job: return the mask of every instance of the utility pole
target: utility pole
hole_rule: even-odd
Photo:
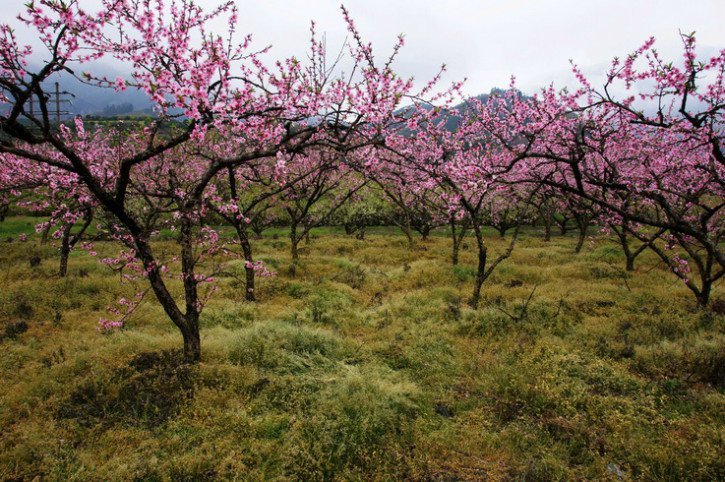
[[[56,121],[59,125],[60,123],[60,94],[59,83],[55,81],[55,90],[56,112]]]
[[[66,116],[72,113],[68,110],[61,107],[67,105],[69,106],[73,104],[71,98],[75,96],[69,92],[60,90],[59,82],[55,82],[53,90],[54,91],[44,94],[45,104],[48,108],[48,115],[54,115],[56,123],[60,125],[63,116]],[[28,101],[28,108],[30,117],[34,117],[36,110],[36,103],[38,100],[31,97]],[[41,111],[40,104],[38,104],[38,111]]]

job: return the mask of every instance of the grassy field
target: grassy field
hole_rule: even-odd
[[[68,278],[56,278],[57,254],[53,247],[7,240],[32,231],[33,219],[13,217],[0,225],[0,377],[0,479],[57,480],[203,480],[208,479],[275,480],[558,480],[562,479],[725,480],[725,330],[722,286],[715,290],[712,310],[699,311],[687,289],[646,254],[639,259],[636,273],[626,273],[620,249],[606,239],[593,239],[579,256],[573,254],[574,238],[560,236],[545,244],[534,232],[526,232],[513,254],[484,286],[484,305],[475,312],[466,306],[474,272],[473,240],[469,240],[458,267],[449,265],[449,239],[437,235],[410,251],[395,230],[378,230],[362,242],[329,230],[315,233],[294,278],[287,276],[288,242],[281,231],[256,242],[257,255],[280,274],[258,280],[258,304],[243,303],[243,264],[231,260],[202,316],[202,364],[177,367],[181,337],[153,300],[145,303],[120,332],[99,334],[96,322],[114,300],[135,292],[114,273],[83,252],[72,253]],[[489,235],[495,253],[507,243]],[[99,253],[112,254],[112,247],[98,243]],[[40,266],[30,267],[30,257],[41,256]],[[172,247],[169,241],[159,241],[158,251]]]

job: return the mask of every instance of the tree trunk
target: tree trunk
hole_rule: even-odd
[[[577,244],[575,248],[575,253],[578,254],[581,252],[584,242],[586,238],[588,227],[588,223],[579,223],[579,232]]]
[[[182,317],[181,329],[184,340],[184,356],[186,361],[190,363],[196,363],[200,360],[201,352],[199,330],[199,314],[201,308],[199,302],[197,281],[194,276],[195,266],[195,258],[192,243],[192,222],[183,214],[180,229],[181,258],[182,273],[185,296],[185,304],[186,312]]]
[[[409,224],[397,223],[399,227],[406,237],[408,248],[412,251],[415,247],[415,243],[411,228]]]
[[[42,234],[41,235],[41,245],[43,245],[47,244],[49,234],[51,227],[49,223],[43,230]]]
[[[253,255],[252,248],[246,229],[242,226],[237,226],[237,232],[245,261],[245,300],[252,302],[256,301],[255,290],[255,272],[253,266]]]
[[[551,239],[552,223],[551,217],[550,216],[545,214],[543,217],[544,225],[544,241],[548,243]]]
[[[184,339],[184,357],[187,362],[195,363],[200,360],[201,352],[198,321],[198,312],[196,306],[189,306],[189,290],[195,291],[195,283],[188,283],[193,280],[193,273],[187,272],[188,267],[184,261],[185,255],[182,251],[182,263],[186,269],[182,270],[185,288],[187,292],[187,315],[183,314],[174,298],[168,290],[162,278],[159,266],[153,254],[151,247],[146,240],[136,234],[134,241],[137,253],[147,271],[148,280],[155,295],[167,315],[180,331]],[[189,274],[192,274],[191,280],[187,279]]]
[[[707,306],[709,302],[709,299],[712,287],[712,283],[710,279],[702,279],[702,285],[699,293],[696,293],[697,302],[700,307],[703,308]]]
[[[567,234],[568,230],[568,225],[567,227],[568,219],[566,219],[559,223],[560,233],[561,236],[565,236]]]
[[[70,251],[70,249],[66,243],[60,248],[60,253],[59,272],[58,270],[59,277],[66,277],[68,268],[68,262]]]
[[[626,225],[622,225],[621,228],[614,226],[612,228],[619,240],[623,250],[625,257],[625,267],[626,271],[634,271],[634,262],[637,254],[633,253],[630,247],[629,240],[627,236],[626,229]]]
[[[456,231],[456,225],[455,220],[452,215],[449,219],[450,229],[451,227],[452,250],[451,257],[452,265],[455,266],[459,263],[459,246],[458,239]]]
[[[483,285],[485,278],[485,272],[487,257],[487,248],[485,244],[481,230],[479,226],[474,225],[473,228],[475,234],[478,254],[478,261],[473,293],[472,297],[470,301],[470,306],[475,309],[477,308],[480,301],[482,285]]]
[[[453,241],[452,254],[451,259],[453,267],[454,266],[458,265],[459,261],[459,254],[460,244],[456,239],[454,236]]]
[[[199,328],[198,321],[187,320],[187,324],[186,328],[182,330],[183,340],[184,345],[183,352],[185,361],[189,363],[199,363],[201,356],[201,349]]]
[[[291,253],[293,263],[297,262],[299,258],[298,247],[299,242],[301,238],[297,234],[297,226],[294,222],[290,228]]]
[[[403,231],[407,239],[408,243],[408,248],[412,251],[415,247],[415,242],[412,234],[412,230],[409,223],[406,224],[401,226],[401,228]]]
[[[464,220],[460,227],[460,231],[457,232],[456,227],[456,223],[455,218],[452,217],[448,220],[451,227],[452,249],[451,257],[452,265],[456,266],[459,262],[459,254],[460,248],[465,236],[468,229],[468,225]]]
[[[62,228],[62,239],[60,251],[60,257],[59,272],[58,270],[59,277],[64,277],[67,275],[69,254],[71,250],[71,231],[72,225],[67,225]]]

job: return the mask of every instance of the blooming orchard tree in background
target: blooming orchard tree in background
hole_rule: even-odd
[[[408,169],[408,165],[396,153],[386,153],[380,150],[376,152],[369,152],[356,163],[359,169],[363,169],[363,175],[372,180],[383,195],[393,207],[390,217],[390,222],[399,227],[407,239],[409,249],[413,249],[415,245],[412,231],[419,231],[424,241],[433,228],[443,223],[436,201],[439,197],[434,188],[426,187],[425,182],[427,176],[424,172]],[[370,162],[369,156],[379,156],[374,162]]]
[[[280,202],[288,217],[292,264],[289,272],[294,275],[299,257],[299,243],[304,239],[309,239],[311,229],[328,223],[339,209],[366,184],[365,180],[355,176],[355,172],[348,168],[337,150],[321,149],[298,156],[295,163],[287,168],[286,172],[288,187],[280,196]]]
[[[507,139],[502,145],[523,164],[528,166],[528,181],[555,188],[565,195],[573,195],[578,205],[595,207],[612,223],[631,223],[639,227],[629,232],[645,242],[659,230],[669,233],[670,241],[664,248],[653,242],[648,245],[693,292],[701,305],[707,304],[713,283],[723,276],[725,265],[720,242],[723,232],[722,212],[723,200],[723,131],[725,50],[705,61],[696,61],[694,36],[683,36],[684,52],[682,64],[664,62],[653,48],[653,38],[622,62],[616,58],[608,74],[608,80],[601,92],[592,87],[584,76],[575,68],[582,87],[574,92],[556,92],[551,87],[529,100],[509,94],[510,104],[489,118],[490,131],[499,139]],[[629,94],[638,88],[643,93],[617,98],[613,92],[618,84]],[[696,267],[700,284],[694,284],[690,271],[688,258]],[[675,245],[683,254],[674,254]],[[640,228],[650,227],[645,235]]]
[[[356,239],[364,240],[367,228],[372,226],[389,224],[391,216],[391,204],[385,199],[383,194],[369,184],[359,190],[342,206],[338,209],[332,218],[332,222],[336,225],[341,225],[347,235],[354,235]]]
[[[86,11],[76,2],[46,2],[30,5],[21,20],[38,34],[47,52],[40,69],[32,72],[29,61],[32,48],[19,45],[9,24],[0,26],[0,100],[10,107],[0,118],[2,165],[10,155],[73,173],[98,205],[115,221],[116,237],[130,247],[124,257],[135,260],[159,302],[183,335],[185,357],[196,362],[201,354],[198,321],[201,301],[196,286],[205,279],[195,274],[196,258],[190,247],[207,241],[201,227],[204,191],[218,174],[256,160],[280,156],[292,159],[308,146],[325,144],[344,149],[352,137],[357,142],[375,142],[404,97],[413,93],[412,81],[396,76],[390,64],[403,43],[401,39],[387,63],[377,66],[370,45],[363,41],[348,14],[344,13],[353,41],[348,48],[358,76],[343,75],[327,64],[323,43],[313,37],[308,67],[294,58],[278,61],[273,69],[266,67],[246,36],[239,44],[234,39],[238,12],[231,1],[209,11],[190,0],[167,7],[162,1],[104,0],[97,12]],[[78,139],[68,139],[51,121],[43,82],[61,71],[102,88],[138,88],[155,101],[158,118],[115,150],[108,133],[79,131]],[[181,305],[165,280],[163,268],[152,247],[146,214],[134,211],[132,197],[152,196],[145,202],[163,210],[161,182],[183,179],[174,195],[166,201],[179,233],[184,297]],[[131,75],[117,80],[77,73],[87,63],[105,57],[125,63]],[[204,144],[219,137],[238,145],[234,153],[214,151]],[[226,18],[229,36],[214,35],[208,29],[211,19]],[[144,179],[151,179],[156,172],[158,182],[150,189],[142,188]]]
[[[280,163],[276,158],[267,158],[254,163],[227,169],[226,173],[221,173],[218,180],[210,186],[206,194],[206,205],[229,225],[234,228],[242,253],[245,265],[245,300],[255,302],[255,274],[258,273],[263,276],[271,276],[272,274],[261,261],[255,261],[250,233],[255,223],[259,226],[263,226],[274,204],[281,204],[280,197],[284,192],[320,173],[317,165],[307,165],[297,168],[295,174],[290,176],[285,163]]]
[[[534,220],[532,202],[527,202],[530,196],[524,189],[528,185],[515,183],[515,184],[504,186],[491,195],[486,201],[483,211],[483,221],[484,225],[493,227],[499,234],[501,238],[505,237],[507,231],[514,228],[521,223],[529,223]]]
[[[559,223],[563,234],[572,219],[579,230],[576,252],[581,251],[591,223],[615,232],[631,269],[638,254],[649,248],[706,306],[714,284],[725,274],[725,256],[722,251],[724,192],[725,50],[706,60],[696,58],[694,36],[683,36],[684,54],[680,63],[663,61],[650,40],[623,61],[615,58],[603,89],[595,89],[575,66],[579,89],[558,91],[552,85],[527,98],[512,85],[484,100],[475,97],[454,108],[460,85],[435,93],[441,74],[419,89],[395,72],[392,65],[404,43],[401,36],[386,61],[380,62],[343,7],[343,15],[351,41],[345,45],[346,58],[330,59],[312,24],[308,62],[293,57],[266,64],[269,49],[254,51],[250,37],[236,38],[237,11],[233,1],[208,10],[192,0],[165,3],[161,0],[103,0],[96,12],[83,9],[79,2],[46,1],[29,4],[20,21],[37,34],[45,49],[40,67],[31,68],[32,48],[19,44],[10,25],[0,25],[0,214],[23,194],[32,205],[54,208],[42,231],[54,226],[61,243],[61,277],[66,273],[68,256],[96,217],[121,250],[103,261],[127,280],[148,283],[134,301],[124,300],[101,328],[118,327],[150,289],[183,337],[186,360],[200,360],[199,316],[225,257],[240,255],[209,223],[220,219],[234,229],[245,265],[245,299],[254,300],[254,273],[269,273],[254,256],[248,231],[273,209],[286,214],[289,227],[293,275],[299,258],[298,244],[316,227],[336,221],[344,206],[376,185],[395,208],[394,219],[413,245],[412,229],[426,237],[435,226],[450,224],[453,243],[452,260],[455,265],[464,236],[470,229],[476,240],[477,266],[470,306],[478,307],[484,282],[513,251],[522,223],[532,223],[537,209],[549,239],[552,222]],[[155,119],[131,129],[87,127],[82,120],[60,125],[51,119],[47,82],[60,73],[100,88],[142,90],[154,103]],[[86,72],[102,57],[124,64],[130,74],[112,79]],[[492,259],[483,227],[514,232],[504,251]],[[162,228],[174,234],[178,250],[172,255],[156,249],[152,241]],[[226,20],[226,35],[211,33],[211,23]]]
[[[468,101],[467,108],[451,114],[462,117],[460,128],[451,133],[446,127],[446,118],[428,110],[410,120],[408,124],[409,132],[400,132],[388,138],[386,147],[397,155],[392,161],[400,163],[400,169],[413,173],[411,177],[421,187],[442,190],[442,195],[448,201],[450,212],[457,212],[459,218],[467,217],[476,240],[478,260],[473,292],[470,302],[471,307],[477,307],[481,298],[481,289],[485,281],[502,261],[510,257],[517,239],[525,210],[523,206],[529,203],[533,193],[526,196],[518,213],[516,228],[507,249],[491,261],[488,256],[488,246],[484,237],[483,228],[485,224],[483,217],[489,200],[509,185],[518,183],[525,165],[515,163],[520,157],[499,145],[500,141],[492,137],[489,129],[481,119],[490,120],[492,109],[488,104],[501,103],[499,99],[492,97],[486,104],[475,98]]]

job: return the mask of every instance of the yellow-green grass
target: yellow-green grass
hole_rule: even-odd
[[[34,234],[27,243],[8,240],[36,222],[30,218],[11,218],[0,227],[0,333],[22,321],[28,331],[5,336],[0,346],[0,477],[51,480],[196,480],[211,479],[370,480],[431,479],[435,480],[660,479],[722,480],[725,476],[722,453],[725,434],[725,325],[721,314],[722,288],[714,290],[714,309],[699,310],[688,290],[647,253],[637,260],[637,272],[627,274],[618,247],[603,238],[594,238],[580,255],[573,255],[574,238],[557,237],[545,244],[534,230],[526,232],[512,255],[484,285],[484,303],[475,312],[465,305],[473,284],[474,242],[468,239],[458,267],[449,265],[450,240],[439,234],[409,251],[406,240],[393,229],[378,229],[363,242],[329,229],[315,231],[293,279],[288,275],[289,245],[282,229],[255,242],[256,254],[280,274],[258,280],[258,303],[244,303],[241,261],[226,260],[216,290],[202,314],[202,362],[196,367],[177,367],[181,336],[150,297],[120,331],[102,335],[95,328],[112,301],[137,290],[83,251],[72,253],[68,278],[56,278],[57,254],[52,246],[40,246]],[[493,234],[488,238],[494,255],[508,243]],[[114,253],[114,245],[97,242],[99,257]],[[158,241],[156,250],[172,252],[172,241]],[[41,257],[40,266],[30,267],[31,256]]]

